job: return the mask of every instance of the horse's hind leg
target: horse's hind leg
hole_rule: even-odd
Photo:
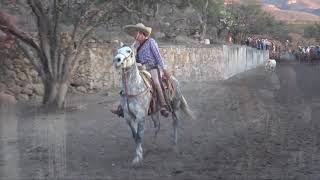
[[[141,162],[143,159],[143,153],[142,144],[144,133],[144,118],[140,119],[137,119],[137,133],[135,139],[136,144],[135,157],[133,160],[133,164],[137,164]]]
[[[160,128],[160,114],[161,113],[157,112],[156,113],[151,115],[151,118],[153,122],[154,126],[155,130],[156,128],[154,136],[154,140],[156,140],[158,132],[159,132]]]
[[[180,116],[178,111],[174,111],[172,115],[173,121],[173,128],[174,144],[176,145],[178,141],[178,131]]]

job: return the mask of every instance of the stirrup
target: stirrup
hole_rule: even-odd
[[[123,107],[122,109],[121,105],[119,105],[117,109],[118,110],[113,111],[112,109],[111,112],[119,116],[120,117],[124,117]]]
[[[169,116],[169,112],[165,106],[163,107],[161,107],[160,111],[161,115],[167,118]]]

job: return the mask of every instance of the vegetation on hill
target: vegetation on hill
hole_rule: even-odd
[[[315,38],[319,44],[320,42],[320,23],[314,23],[316,24],[306,26],[304,30],[304,36],[307,38]]]

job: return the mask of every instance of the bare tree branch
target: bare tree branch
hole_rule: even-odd
[[[90,5],[90,0],[86,0],[85,2],[79,5],[80,7],[80,12],[78,16],[73,25],[73,29],[71,34],[72,42],[73,43],[75,42],[76,34],[78,30],[82,17],[83,18],[87,11]]]
[[[72,60],[71,67],[69,70],[70,74],[73,74],[77,67],[77,64],[79,60],[79,57],[81,53],[83,50],[83,46],[79,47],[75,53],[75,54]]]
[[[141,15],[145,15],[149,17],[152,17],[153,15],[153,14],[145,12],[143,13],[139,11],[132,9],[131,9],[128,7],[122,4],[120,4],[121,7],[129,13],[134,14]]]
[[[63,70],[62,66],[63,68],[63,63],[65,59],[65,53],[64,53],[62,48],[60,47],[58,51],[58,57],[57,61],[58,59],[57,66],[57,72],[59,75],[62,74],[62,68]]]
[[[20,40],[17,40],[16,43],[18,46],[22,51],[27,58],[28,58],[30,62],[38,73],[39,73],[40,76],[43,76],[44,74],[41,67],[41,63],[37,62],[36,59],[40,58],[38,57],[37,57],[31,53],[29,49],[22,44],[24,42],[20,42]]]
[[[8,28],[7,26],[1,25],[0,24],[0,29],[1,31],[9,33],[13,35],[24,42],[25,43],[29,45],[34,48],[37,52],[37,53],[41,54],[41,51],[39,47],[30,36],[23,32],[21,32],[15,29]]]
[[[110,12],[105,12],[96,22],[94,25],[88,28],[87,29],[81,36],[80,34],[79,42],[77,47],[75,51],[74,50],[74,54],[73,58],[68,66],[66,66],[64,67],[65,71],[72,74],[76,68],[77,61],[79,60],[79,55],[81,54],[83,47],[83,43],[86,38],[99,26],[107,22],[111,19],[111,16],[108,17],[109,13]],[[71,70],[69,70],[69,66],[71,67]]]
[[[59,23],[62,10],[64,6],[62,0],[54,0],[52,16],[53,22],[53,30],[51,36],[51,56],[52,62],[51,60],[53,71],[54,76],[57,78],[58,74],[58,62],[54,62],[59,59],[60,59],[60,53],[56,53],[57,50],[59,46],[58,36],[59,32],[58,27],[59,29]],[[56,57],[57,56],[59,57]]]
[[[19,46],[30,61],[30,62],[39,73],[45,86],[44,103],[51,103],[55,104],[59,99],[64,98],[65,93],[60,92],[60,88],[68,82],[77,65],[82,52],[85,47],[85,42],[99,25],[101,25],[110,20],[112,15],[107,9],[111,9],[114,13],[115,2],[117,4],[116,0],[108,0],[102,1],[96,4],[97,1],[87,0],[47,0],[43,1],[39,0],[25,0],[26,4],[32,12],[35,18],[36,26],[38,33],[38,38],[39,42],[33,39],[25,33],[14,27],[1,21],[8,22],[6,17],[2,18],[0,13],[0,29],[6,33],[11,34],[20,40]],[[70,14],[74,25],[70,32],[59,32],[60,30],[59,25],[65,21],[71,20],[69,18],[63,19],[62,13]],[[66,11],[64,8],[68,4],[70,9]],[[123,8],[116,7],[116,10],[124,11]],[[141,16],[147,16],[142,12],[140,12]],[[27,51],[33,48],[36,51]],[[75,42],[77,42],[78,46],[74,46]],[[61,95],[57,94],[57,91],[62,94]],[[62,103],[58,103],[60,108]],[[150,16],[152,14],[146,14]]]
[[[37,20],[38,29],[40,45],[41,50],[43,58],[41,58],[44,64],[45,71],[47,71],[51,76],[52,77],[54,76],[52,68],[52,65],[50,51],[50,44],[49,46],[50,40],[49,40],[51,33],[51,28],[49,19],[48,14],[44,14],[44,8],[39,0],[27,0],[28,4],[33,11],[36,16]]]
[[[99,17],[90,27],[86,28],[86,30],[81,34],[79,34],[78,45],[76,46],[80,46],[82,45],[84,40],[99,26],[106,23],[106,22],[111,21],[109,20],[113,17],[109,16],[110,12],[109,13],[108,11],[101,15],[97,14],[95,14]],[[73,39],[72,43],[76,42],[75,41],[75,37],[74,36],[73,38],[74,34],[72,34],[72,41]]]

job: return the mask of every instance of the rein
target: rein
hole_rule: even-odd
[[[127,73],[131,70],[130,68],[126,70],[124,69],[123,68],[122,74],[124,82],[125,88],[125,96],[129,98],[131,98],[141,95],[145,93],[149,90],[151,89],[148,87],[144,90],[136,94],[129,94],[128,91],[128,84]]]
[[[129,94],[128,91],[128,75],[127,77],[128,73],[132,70],[132,67],[128,67],[130,68],[123,68],[122,71],[122,78],[124,86],[124,92],[125,90],[124,96],[126,97],[127,101],[127,107],[130,114],[134,117],[136,117],[134,113],[131,110],[129,106],[129,98],[132,98],[137,97],[146,93],[151,89],[148,86],[142,91],[136,94]],[[124,61],[128,59],[133,53],[132,52],[129,56],[125,57]]]

